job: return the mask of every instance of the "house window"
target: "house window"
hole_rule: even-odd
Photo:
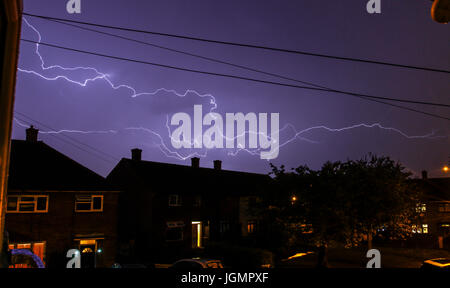
[[[183,221],[175,221],[171,222],[167,222],[166,240],[171,242],[176,241],[182,241],[184,238],[184,226],[185,226]]]
[[[180,195],[172,194],[174,195],[169,195],[169,206],[181,206],[182,204],[181,197]]]
[[[193,206],[196,207],[201,207],[202,203],[202,199],[201,196],[195,196]]]
[[[78,195],[76,196],[75,207],[75,211],[78,212],[99,212],[103,211],[103,195]]]
[[[427,234],[428,232],[428,224],[421,224],[417,225],[412,225],[412,231],[413,233],[422,234]]]
[[[421,204],[417,204],[416,208],[416,212],[419,213],[425,213],[426,211],[426,204],[420,203]]]
[[[44,195],[38,195],[36,196],[8,196],[7,201],[7,213],[44,213],[48,212],[48,196]]]
[[[10,243],[8,246],[9,249],[25,249],[29,250],[39,257],[44,265],[45,265],[46,242],[34,242],[32,243]],[[13,263],[13,265],[10,265],[9,268],[33,268],[33,265],[27,261],[29,263]]]
[[[251,220],[249,221],[248,222],[247,227],[247,231],[250,235],[251,234],[256,232],[256,228],[257,222],[256,220]]]
[[[229,230],[230,232],[230,223],[227,221],[220,221],[220,225],[219,229],[221,234],[224,234],[228,232]]]
[[[439,203],[439,209],[438,207],[439,212],[450,212],[450,203],[441,203],[440,205]]]

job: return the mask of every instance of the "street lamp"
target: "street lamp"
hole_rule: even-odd
[[[434,2],[432,6],[431,13],[432,19],[437,22],[440,23],[446,24],[446,23],[450,22],[450,11],[448,8],[450,4],[450,0],[434,0]]]
[[[441,169],[446,173],[450,171],[450,168],[448,166],[445,166]]]

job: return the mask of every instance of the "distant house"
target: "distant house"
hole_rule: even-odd
[[[428,178],[425,170],[422,174],[422,179],[415,181],[423,194],[421,201],[417,206],[416,211],[418,215],[412,229],[417,238],[428,240],[430,247],[450,248],[450,178]]]
[[[117,233],[117,204],[119,193],[111,189],[104,178],[42,142],[37,140],[38,131],[32,127],[27,130],[26,140],[12,140],[5,226],[9,234],[9,249],[29,249],[41,258],[47,267],[57,267],[64,268],[69,260],[66,256],[67,251],[74,248],[81,250],[81,257],[82,267],[110,267],[115,261]]]
[[[257,229],[257,222],[248,214],[246,209],[249,199],[261,192],[266,187],[270,177],[266,175],[222,170],[220,161],[214,161],[214,168],[201,168],[199,164],[200,158],[191,158],[191,166],[186,166],[146,161],[141,159],[142,150],[132,149],[132,159],[122,159],[107,177],[108,181],[121,187],[124,192],[120,196],[119,228],[120,242],[119,252],[125,261],[169,261],[185,255],[193,255],[192,252],[202,248],[210,241],[236,241]]]

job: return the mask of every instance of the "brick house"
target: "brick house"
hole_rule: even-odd
[[[123,261],[136,261],[141,263],[156,261],[170,261],[184,256],[189,257],[195,251],[204,247],[210,241],[237,241],[248,233],[252,233],[256,228],[256,223],[248,214],[244,208],[249,199],[264,189],[270,177],[266,175],[222,170],[220,160],[214,161],[214,168],[202,168],[199,164],[200,158],[191,158],[191,166],[176,165],[141,160],[141,149],[133,149],[131,159],[123,158],[108,176],[107,180],[121,188],[123,192],[120,196],[119,216],[120,252]]]
[[[65,268],[68,261],[66,254],[69,249],[79,249],[81,253],[81,261],[82,267],[109,267],[115,262],[117,231],[117,204],[119,192],[110,188],[104,178],[59,152],[41,141],[37,141],[38,131],[32,127],[27,130],[26,140],[13,140],[11,147],[10,167],[9,174],[5,226],[9,236],[9,249],[29,249],[39,256],[47,267]]]
[[[427,171],[422,171],[422,179],[417,179],[416,182],[423,195],[422,196],[421,203],[418,203],[416,210],[418,215],[416,221],[413,225],[413,233],[416,234],[416,239],[420,239],[426,245],[431,248],[450,248],[450,178],[427,178]]]

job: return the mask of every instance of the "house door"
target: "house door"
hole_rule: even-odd
[[[95,268],[96,264],[96,240],[81,240],[80,242],[81,262],[81,268]]]
[[[192,248],[201,248],[202,246],[202,222],[200,221],[193,221],[192,224]]]

